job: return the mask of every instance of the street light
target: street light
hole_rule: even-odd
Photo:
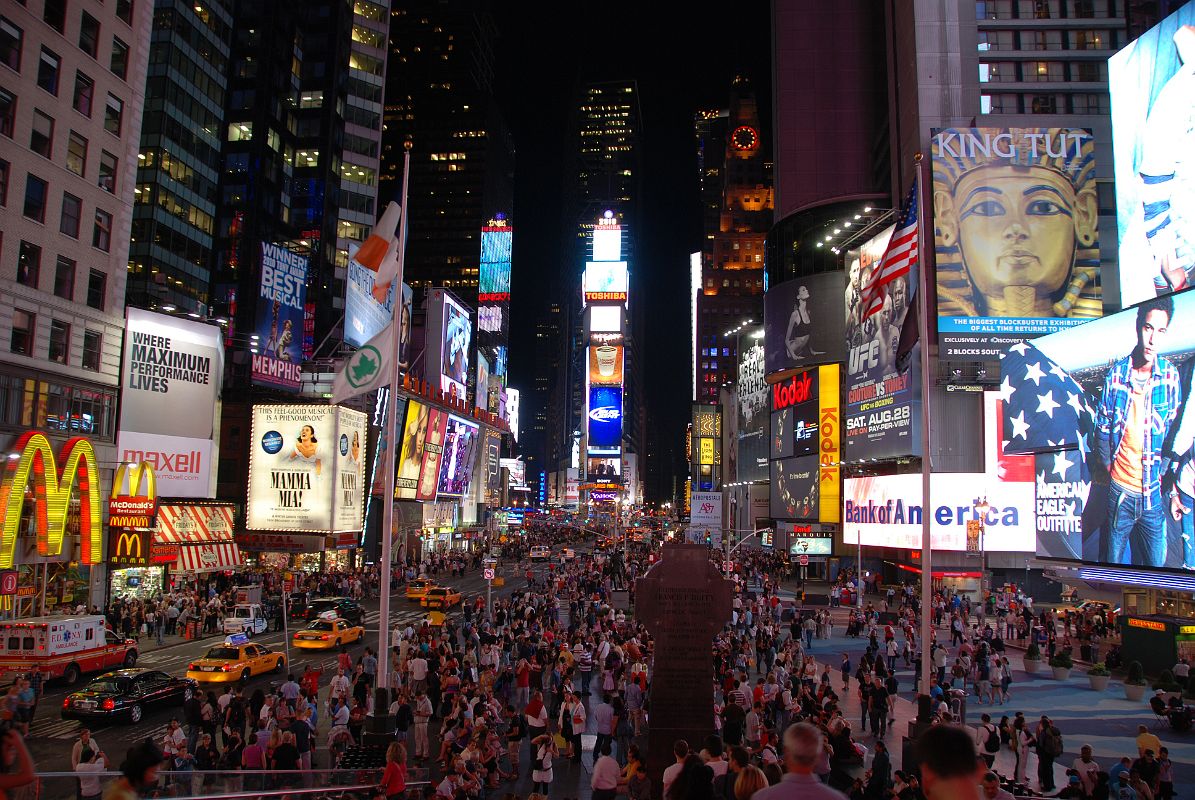
[[[973,505],[978,518],[979,542],[981,561],[981,573],[979,586],[980,592],[979,602],[985,605],[985,587],[987,566],[985,540],[985,520],[991,506],[985,495],[983,498],[975,498]]]

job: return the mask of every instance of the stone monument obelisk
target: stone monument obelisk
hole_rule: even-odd
[[[732,586],[709,560],[710,548],[701,544],[664,544],[660,559],[636,584],[636,617],[644,623],[653,637],[654,645],[649,697],[648,728],[648,771],[655,797],[662,796],[662,773],[675,760],[672,747],[676,739],[685,739],[694,751],[701,750],[703,739],[714,732],[712,639],[731,618]]]

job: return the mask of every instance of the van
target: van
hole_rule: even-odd
[[[7,681],[33,671],[40,671],[45,680],[62,678],[67,685],[74,685],[84,673],[100,672],[121,667],[130,668],[136,664],[138,653],[136,641],[119,636],[106,628],[106,619],[100,615],[87,615],[76,617],[44,617],[0,622],[0,680]]]
[[[531,561],[548,561],[551,557],[551,552],[549,547],[545,546],[533,546],[530,551],[530,557]]]

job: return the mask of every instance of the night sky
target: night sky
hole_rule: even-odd
[[[633,79],[638,81],[644,138],[642,218],[638,261],[630,266],[642,277],[648,296],[630,302],[647,302],[646,363],[648,425],[662,428],[660,442],[681,446],[691,390],[689,302],[687,296],[689,253],[699,250],[702,236],[693,118],[696,109],[726,106],[732,77],[741,73],[751,80],[759,102],[764,147],[771,148],[771,42],[769,2],[748,2],[717,6],[641,2],[610,5],[557,4],[568,9],[555,16],[535,13],[547,4],[510,3],[498,22],[502,35],[497,51],[496,88],[517,148],[512,289],[512,385],[524,391],[522,414],[526,427],[535,411],[530,393],[534,383],[534,327],[546,306],[546,287],[552,275],[566,269],[580,273],[582,264],[561,264],[561,193],[563,185],[563,153],[571,92],[578,81]],[[589,16],[573,16],[575,8],[593,8]]]

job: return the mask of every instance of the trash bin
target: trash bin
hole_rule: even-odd
[[[188,640],[193,640],[197,638],[197,622],[192,620],[187,622],[184,633],[184,638]]]

